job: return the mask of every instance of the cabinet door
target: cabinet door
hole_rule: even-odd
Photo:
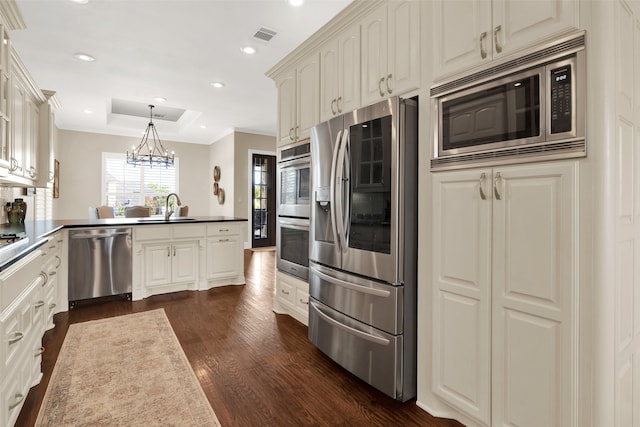
[[[14,78],[12,88],[12,99],[11,124],[12,134],[10,161],[10,170],[12,174],[22,176],[24,169],[24,125],[25,123],[24,116],[26,93],[24,89],[18,80]]]
[[[547,39],[555,35],[578,27],[577,20],[578,0],[538,0],[533,2],[510,0],[497,0],[492,2],[493,24],[491,31],[493,46],[494,59],[501,55],[509,54],[525,47],[532,46],[539,41]]]
[[[434,50],[434,76],[438,78],[468,69],[491,60],[492,56],[491,23],[491,2],[484,0],[438,0],[433,2],[432,17],[432,35],[431,40]]]
[[[320,52],[320,64],[321,68],[320,75],[320,122],[325,121],[338,114],[338,105],[337,107],[339,88],[339,67],[338,63],[339,56],[338,49],[339,43],[334,41],[326,45]]]
[[[285,145],[294,141],[295,121],[296,119],[295,100],[296,102],[295,93],[296,86],[295,81],[295,72],[292,73],[284,77],[277,83],[278,95],[278,113],[279,129],[278,136],[280,145]]]
[[[25,143],[25,177],[32,179],[36,179],[37,175],[37,163],[39,136],[39,107],[34,101],[27,97],[26,104]]]
[[[198,245],[194,242],[190,242],[188,243],[176,243],[172,245],[172,282],[176,283],[196,281],[198,276]]]
[[[388,67],[385,82],[385,88],[389,96],[395,95],[419,88],[420,82],[420,2],[415,0],[389,2],[388,11]]]
[[[572,366],[576,356],[572,331],[577,267],[575,163],[552,163],[548,164],[494,169],[493,236],[492,303],[493,341],[492,359],[493,385],[492,417],[494,425],[545,426],[572,426],[571,409],[576,397],[571,393],[575,385]]]
[[[362,36],[361,63],[361,93],[363,105],[368,105],[380,100],[388,95],[383,87],[385,79],[387,76],[387,7],[381,7],[375,11],[364,20],[361,25]]]
[[[459,172],[433,173],[433,305],[433,382],[434,392],[450,404],[488,425],[490,420],[491,372],[490,346],[491,338],[490,330],[491,230],[491,169]]]
[[[147,287],[151,287],[169,284],[171,280],[171,246],[168,242],[166,244],[145,246],[144,251],[144,270],[145,268],[144,285]]]
[[[215,279],[232,278],[242,274],[243,259],[239,255],[243,253],[242,248],[243,243],[238,236],[227,236],[229,237],[209,238],[207,241],[207,279]]]
[[[339,57],[338,62],[338,97],[336,102],[338,113],[346,113],[355,110],[361,106],[360,99],[360,81],[361,77],[360,58],[361,47],[360,26],[356,24],[338,40],[339,47],[338,52]]]
[[[320,71],[319,54],[315,54],[299,65],[297,72],[296,101],[297,121],[295,131],[296,139],[301,140],[309,138],[311,128],[319,123],[320,114],[319,113],[320,97],[319,93],[320,87],[319,73]]]

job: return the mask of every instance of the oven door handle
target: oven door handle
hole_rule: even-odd
[[[362,331],[346,325],[332,318],[328,315],[323,312],[321,308],[316,302],[310,301],[310,305],[315,309],[317,314],[325,321],[338,328],[350,334],[379,345],[387,346],[391,343],[388,339],[376,336],[366,332]]]
[[[279,164],[281,169],[298,166],[300,165],[309,167],[310,163],[310,156],[306,156],[298,158],[289,160],[287,160],[281,161]]]

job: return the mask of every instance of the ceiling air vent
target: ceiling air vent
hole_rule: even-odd
[[[255,38],[262,40],[266,42],[269,42],[277,33],[276,31],[268,29],[264,27],[262,27],[258,29],[258,31],[252,36]]]

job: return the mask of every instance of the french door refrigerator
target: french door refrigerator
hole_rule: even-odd
[[[417,100],[394,97],[377,104],[337,117],[313,127],[311,135],[312,189],[309,246],[309,338],[318,348],[343,367],[376,388],[398,400],[405,401],[415,397],[416,393],[417,159]]]

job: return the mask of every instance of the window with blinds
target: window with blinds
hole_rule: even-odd
[[[178,192],[178,181],[179,159],[175,157],[175,166],[167,168],[160,166],[135,166],[127,164],[125,153],[103,153],[102,160],[102,199],[106,205],[117,208],[117,216],[123,216],[125,207],[138,205],[150,207],[152,214],[164,214],[165,198],[171,192]]]

